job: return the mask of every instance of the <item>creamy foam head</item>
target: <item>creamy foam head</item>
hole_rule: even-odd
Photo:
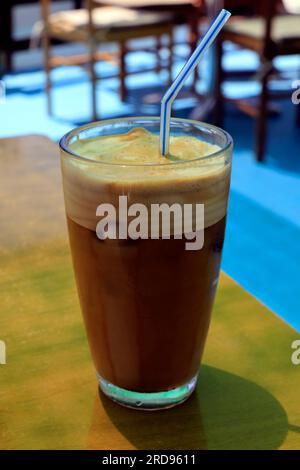
[[[172,204],[201,203],[205,205],[205,227],[213,225],[226,215],[230,176],[230,165],[224,163],[224,155],[208,158],[214,153],[218,152],[220,148],[191,136],[175,136],[170,138],[170,154],[167,158],[160,155],[158,137],[142,128],[136,128],[125,134],[120,134],[76,141],[70,145],[71,151],[82,158],[73,157],[64,153],[62,159],[62,167],[64,178],[64,189],[67,214],[72,220],[85,227],[94,230],[99,219],[96,215],[96,210],[99,204],[110,203],[118,207],[118,195],[128,195],[128,204],[141,203],[149,207],[153,203],[159,204],[164,203]]]

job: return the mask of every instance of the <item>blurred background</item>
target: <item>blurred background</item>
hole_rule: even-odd
[[[208,25],[223,6],[232,11],[232,16],[214,47],[209,51],[174,103],[173,116],[203,120],[222,126],[233,136],[235,144],[231,192],[226,241],[222,268],[239,283],[300,332],[300,209],[300,0],[228,0],[224,2],[217,0],[68,0],[1,0],[0,12],[0,138],[32,134],[46,135],[55,141],[72,128],[92,120],[126,116],[159,114],[161,97],[188,57]]]

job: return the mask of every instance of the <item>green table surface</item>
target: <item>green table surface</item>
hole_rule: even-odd
[[[0,339],[6,343],[6,364],[0,365],[0,448],[5,449],[281,449],[300,449],[300,367],[291,363],[291,344],[299,335],[226,275],[221,276],[213,316],[197,390],[187,402],[175,409],[152,413],[125,409],[111,402],[99,393],[81,317],[72,271],[65,224],[57,145],[42,136],[25,136],[0,140],[1,173],[0,178],[0,300],[1,304],[0,327]]]

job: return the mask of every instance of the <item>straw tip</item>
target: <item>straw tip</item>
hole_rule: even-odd
[[[223,9],[222,8],[222,13],[226,15],[226,20],[229,19],[230,15],[231,17],[231,12],[227,11],[229,10]]]

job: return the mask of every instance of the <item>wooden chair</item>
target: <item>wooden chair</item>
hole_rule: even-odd
[[[125,100],[127,95],[126,78],[129,73],[126,69],[125,59],[130,50],[127,46],[127,41],[131,39],[144,38],[149,36],[157,38],[161,48],[165,47],[160,39],[167,34],[169,54],[167,63],[161,64],[159,54],[156,46],[153,51],[158,55],[155,69],[148,67],[147,71],[159,71],[164,68],[169,71],[169,78],[171,82],[172,56],[172,42],[173,18],[169,13],[151,13],[116,7],[97,7],[93,0],[87,0],[85,9],[80,9],[50,13],[50,0],[40,0],[42,8],[43,28],[42,36],[43,40],[44,62],[46,78],[47,113],[52,114],[51,85],[51,70],[55,67],[62,65],[87,65],[91,80],[92,102],[92,119],[97,120],[96,85],[98,79],[95,67],[97,60],[107,60],[119,63],[120,93],[121,100]],[[56,39],[68,42],[78,42],[86,44],[88,49],[88,54],[66,57],[51,56],[51,41]],[[116,41],[119,45],[119,57],[106,53],[99,53],[97,45]],[[116,74],[105,78],[114,78]],[[140,71],[130,73],[141,73]]]
[[[14,10],[16,7],[35,3],[36,0],[5,0],[1,1],[0,14],[0,72],[13,72],[13,54],[16,52],[28,49],[30,42],[30,37],[15,37],[14,33],[15,19]],[[73,0],[72,2],[75,8],[79,8],[82,0]],[[55,0],[57,4],[61,0]]]
[[[258,161],[263,161],[265,153],[266,143],[267,119],[267,110],[269,94],[268,91],[268,82],[274,70],[273,65],[274,58],[278,56],[296,54],[300,54],[300,15],[276,15],[276,0],[261,0],[260,7],[263,13],[261,17],[238,18],[232,18],[229,24],[225,26],[219,37],[217,52],[217,79],[216,94],[217,96],[216,121],[221,126],[224,112],[224,98],[221,91],[222,83],[224,79],[224,72],[222,66],[223,45],[224,41],[229,41],[243,48],[249,49],[256,52],[260,58],[260,68],[257,73],[257,77],[261,85],[261,90],[258,102],[258,107],[244,106],[244,110],[249,114],[256,118],[255,153]]]

